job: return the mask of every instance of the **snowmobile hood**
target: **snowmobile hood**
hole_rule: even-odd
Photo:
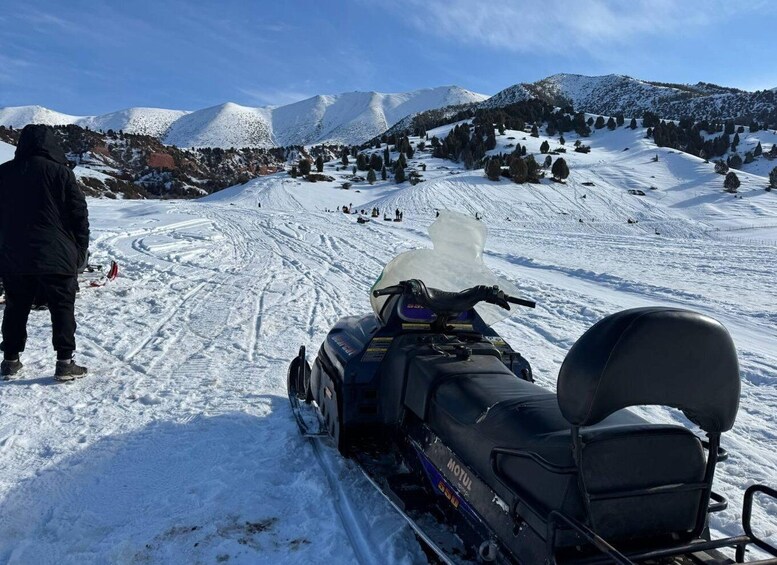
[[[36,156],[43,157],[60,164],[64,165],[68,164],[65,154],[52,128],[44,125],[36,124],[28,124],[22,131],[15,153],[15,159],[20,160]]]

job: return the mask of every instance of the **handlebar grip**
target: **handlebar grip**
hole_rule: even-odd
[[[401,285],[395,285],[380,289],[374,290],[372,295],[375,297],[390,295],[400,294],[404,292],[404,287]]]
[[[530,308],[536,308],[536,302],[508,296],[506,298],[507,302]]]

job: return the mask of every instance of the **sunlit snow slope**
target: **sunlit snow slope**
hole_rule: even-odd
[[[120,261],[122,277],[103,289],[83,289],[77,303],[79,358],[90,367],[90,377],[71,385],[54,385],[48,314],[33,311],[22,377],[0,385],[0,563],[145,563],[149,562],[308,563],[418,563],[426,560],[411,532],[349,462],[340,460],[331,446],[317,451],[299,436],[285,398],[286,367],[301,344],[316,352],[329,327],[340,317],[369,311],[368,290],[386,263],[400,251],[429,245],[426,230],[440,207],[481,215],[490,232],[485,263],[538,302],[537,310],[520,310],[496,329],[532,362],[539,384],[552,388],[567,350],[592,323],[617,310],[646,305],[683,306],[720,319],[731,331],[739,352],[742,376],[741,408],[735,429],[722,440],[731,457],[717,468],[716,489],[731,498],[730,508],[712,519],[716,533],[737,534],[742,491],[754,481],[777,485],[776,418],[777,412],[777,311],[773,297],[777,232],[777,194],[764,191],[765,177],[742,172],[740,195],[722,193],[722,177],[712,172],[712,165],[687,155],[655,148],[642,131],[595,132],[590,154],[566,153],[572,174],[565,184],[516,185],[506,180],[491,183],[482,174],[419,151],[409,164],[425,177],[420,185],[356,182],[349,191],[340,188],[344,176],[329,162],[324,170],[337,181],[310,183],[278,173],[197,201],[128,202],[90,200],[94,259]],[[403,210],[405,221],[356,224],[356,215],[326,211],[350,204],[356,209]],[[777,508],[757,509],[754,519],[773,540],[777,532]],[[535,153],[543,139],[509,131],[497,138],[500,148],[519,141]],[[657,422],[683,421],[676,413],[646,407],[639,412]],[[645,196],[630,195],[627,189],[643,189]]]

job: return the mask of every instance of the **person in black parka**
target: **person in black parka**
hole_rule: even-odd
[[[74,306],[77,289],[77,271],[87,255],[89,236],[88,212],[86,202],[52,129],[42,125],[28,125],[22,131],[13,160],[0,165],[0,269],[6,293],[6,304],[2,324],[2,348],[4,356],[0,372],[7,379],[22,369],[19,354],[25,349],[27,319],[37,291],[47,300],[51,315],[54,350],[58,353],[54,377],[60,380],[72,380],[86,374],[86,368],[76,365],[72,358],[76,347]]]

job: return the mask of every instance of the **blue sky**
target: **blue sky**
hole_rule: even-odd
[[[192,110],[230,101],[248,105],[284,104],[318,94],[365,90],[395,92],[452,84],[489,95],[518,82],[530,82],[558,72],[589,74],[626,74],[648,80],[691,83],[705,81],[752,90],[777,87],[777,3],[773,0],[623,0],[485,0],[271,0],[172,1],[0,0],[0,106],[38,104],[66,113],[81,115],[99,114],[132,106],[150,106]]]

